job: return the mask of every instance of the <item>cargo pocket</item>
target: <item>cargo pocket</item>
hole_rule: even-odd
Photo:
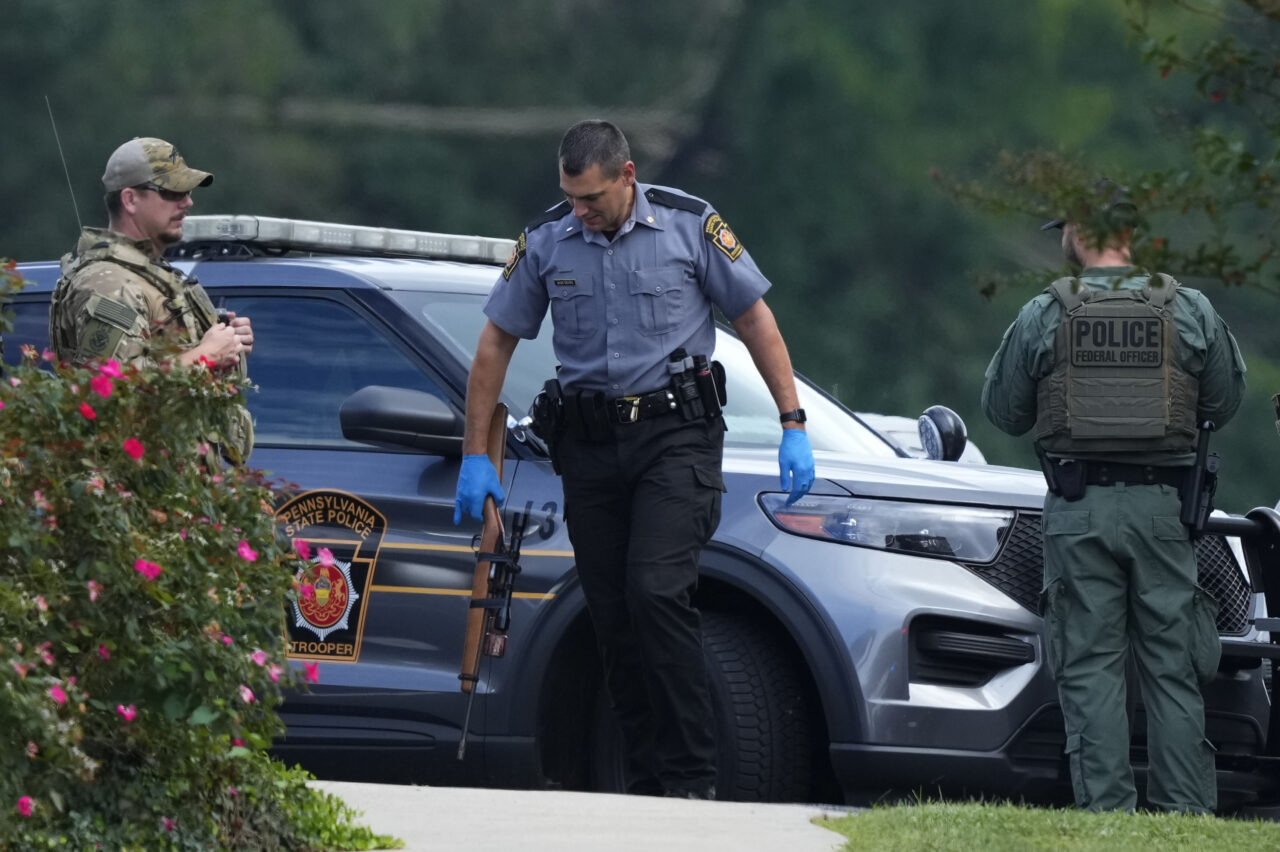
[[[1083,808],[1088,807],[1090,800],[1084,778],[1081,755],[1082,737],[1078,734],[1068,734],[1064,747],[1064,753],[1067,759],[1076,805]]]
[[[1065,629],[1068,622],[1068,604],[1064,581],[1056,579],[1047,584],[1040,595],[1040,612],[1044,621],[1044,639],[1046,660],[1056,680],[1061,670],[1062,650],[1065,635]]]
[[[1221,643],[1216,622],[1219,605],[1218,601],[1200,586],[1196,586],[1193,597],[1190,651],[1193,670],[1201,684],[1206,683],[1217,673],[1221,654]]]
[[[699,465],[693,465],[693,472],[695,481],[701,485],[722,492],[726,491],[722,471],[709,466]]]

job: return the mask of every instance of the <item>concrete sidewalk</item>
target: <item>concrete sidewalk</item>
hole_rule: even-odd
[[[814,818],[843,816],[851,810],[833,806],[765,804],[699,801],[560,791],[526,791],[441,787],[428,787],[319,781],[312,785],[333,794],[364,815],[359,822],[379,834],[393,835],[405,841],[405,852],[668,852],[834,852],[845,844],[845,837],[813,823]]]

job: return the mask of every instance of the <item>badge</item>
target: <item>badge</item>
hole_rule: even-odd
[[[742,254],[744,249],[730,228],[718,214],[714,213],[708,217],[704,227],[707,238],[733,262]]]
[[[370,504],[352,494],[334,490],[308,491],[284,503],[276,510],[276,519],[289,539],[305,541],[309,561],[294,575],[299,592],[288,613],[288,658],[355,662],[359,659],[367,600],[386,524],[385,517]]]
[[[526,236],[523,231],[517,239],[509,259],[503,271],[504,280],[509,280],[516,267],[526,251]]]

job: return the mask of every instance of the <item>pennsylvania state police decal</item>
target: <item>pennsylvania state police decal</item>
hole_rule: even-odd
[[[385,517],[366,501],[346,492],[331,490],[308,491],[283,503],[276,511],[276,519],[308,564],[296,572],[297,597],[289,609],[289,659],[319,659],[354,662],[359,658],[368,595],[386,526]]]

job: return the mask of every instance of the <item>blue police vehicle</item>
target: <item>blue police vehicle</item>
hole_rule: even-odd
[[[503,476],[507,513],[529,512],[504,656],[483,656],[463,761],[457,755],[467,703],[458,678],[479,525],[452,525],[468,367],[484,318],[480,307],[511,251],[512,241],[248,216],[192,216],[171,260],[201,282],[217,305],[252,318],[256,341],[250,364],[256,443],[251,462],[283,481],[276,513],[285,535],[331,549],[336,561],[289,617],[291,659],[320,662],[321,682],[281,707],[287,730],[276,751],[326,778],[619,791],[621,756],[565,524],[561,488],[542,447],[520,417],[555,367],[549,332],[518,347],[501,397],[511,410]],[[790,507],[778,486],[776,454],[780,428],[772,400],[739,341],[721,328],[715,355],[727,371],[725,493],[721,526],[703,555],[698,595],[716,713],[721,797],[741,800],[854,802],[892,790],[1070,799],[1063,726],[1042,642],[1040,617],[1042,477],[1036,471],[951,462],[965,450],[961,423],[948,411],[930,421],[944,459],[912,458],[810,382],[798,381],[819,474],[810,495]],[[1269,637],[1258,573],[1262,550],[1216,533],[1196,541],[1201,584],[1217,598],[1224,655],[1217,677],[1205,687],[1209,736],[1217,750],[1224,803],[1249,801],[1266,785],[1255,770],[1267,758]],[[22,343],[46,346],[48,303],[59,265],[47,261],[18,267],[29,284],[10,304],[16,325],[4,352],[14,360]],[[1134,697],[1134,762],[1145,766],[1143,708]]]

